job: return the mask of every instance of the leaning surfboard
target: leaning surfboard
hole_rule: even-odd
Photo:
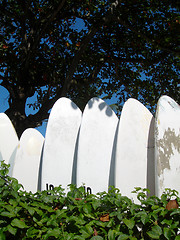
[[[111,159],[112,150],[116,128],[117,127],[118,119],[113,111],[103,100],[96,98],[92,98],[87,104],[83,113],[82,122],[79,135],[77,151],[77,171],[76,180],[77,186],[81,186],[84,184],[87,191],[95,194],[99,192],[106,191],[108,190],[109,182],[109,178]]]
[[[154,194],[154,117],[146,107],[138,101],[136,99],[130,98],[124,104],[119,123],[117,131],[116,139],[114,149],[114,154],[112,159],[112,163],[114,160],[115,172],[115,186],[120,189],[121,193],[127,196],[136,200],[136,196],[131,193],[135,187],[149,188],[152,194]]]
[[[31,128],[29,128],[25,130],[21,136],[20,141],[15,160],[14,165],[13,172],[12,176],[16,178],[23,186],[26,191],[36,192],[37,191],[40,160],[44,138],[40,132],[35,129]]]
[[[12,124],[12,123],[8,117],[5,113],[0,113],[0,161],[4,159],[6,164],[10,164],[9,174],[11,177],[15,158],[17,149],[19,142],[19,140],[16,132]]]
[[[74,153],[76,142],[82,115],[81,110],[77,107],[75,103],[68,99],[63,97],[58,100],[54,105],[51,111],[48,122],[47,127],[44,146],[43,150],[42,161],[40,172],[41,180],[40,178],[41,190],[45,190],[51,189],[60,185],[67,190],[67,185],[72,182],[72,174]]]
[[[162,96],[159,100],[157,104],[156,116],[155,121],[155,150],[156,172],[156,195],[160,197],[163,192],[165,188],[169,188],[177,190],[180,194],[180,106],[171,98],[167,96]]]

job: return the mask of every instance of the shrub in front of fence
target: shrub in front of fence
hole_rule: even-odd
[[[48,191],[33,193],[20,190],[22,186],[16,179],[9,177],[7,165],[1,162],[0,175],[0,239],[64,239],[75,240],[73,239],[85,240],[83,239],[99,240],[103,239],[116,240],[129,239],[133,240],[146,239],[171,239],[180,240],[180,210],[179,206],[180,202],[177,191],[168,189],[162,194],[161,198],[153,196],[147,198],[147,193],[148,189],[135,188],[135,192],[140,204],[136,204],[126,196],[122,196],[118,189],[112,187],[108,192],[102,192],[95,195],[86,193],[83,186],[78,188],[71,184],[66,196],[63,190],[60,186]]]

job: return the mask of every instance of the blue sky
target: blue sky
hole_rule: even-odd
[[[4,87],[0,86],[0,112],[3,112],[8,109],[8,92]]]

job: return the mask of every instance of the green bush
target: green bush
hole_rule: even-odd
[[[72,240],[77,239],[81,240],[86,239],[96,240],[107,239],[112,240],[116,239],[120,240],[153,239],[171,239],[180,240],[180,209],[178,206],[180,202],[177,191],[168,189],[164,192],[160,199],[154,196],[147,197],[148,189],[135,188],[135,192],[139,200],[139,204],[134,204],[130,198],[121,195],[118,189],[112,187],[108,192],[104,192],[94,195],[85,193],[84,187],[77,188],[71,184],[69,192],[65,195],[63,190],[60,186],[48,191],[38,192],[34,194],[30,192],[22,191],[22,187],[17,180],[8,176],[8,166],[3,162],[1,162],[0,175],[0,240],[7,239],[13,239],[17,240],[24,239],[59,239]],[[172,195],[176,200],[168,202]]]

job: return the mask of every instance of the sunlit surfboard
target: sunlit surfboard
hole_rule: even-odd
[[[40,160],[44,138],[40,132],[35,129],[31,128],[29,128],[25,130],[21,136],[20,141],[15,160],[14,165],[13,172],[12,176],[16,178],[23,186],[26,191],[36,192],[37,191],[38,181],[39,170]]]
[[[118,121],[117,117],[111,108],[102,100],[98,98],[92,98],[87,104],[83,113],[82,122],[79,135],[77,151],[77,177],[76,175],[77,186],[85,185],[86,190],[94,194],[98,193],[96,192],[108,191],[109,181],[109,177],[111,161],[111,157],[114,139],[116,129]]]
[[[135,187],[149,188],[153,196],[154,192],[154,129],[154,117],[146,107],[138,101],[130,97],[125,103],[123,107],[117,131],[115,151],[114,156],[115,166],[115,186],[120,189],[122,194],[131,198],[136,199],[136,195],[131,193]]]
[[[47,127],[43,152],[42,161],[42,166],[40,174],[41,176],[40,183],[41,181],[41,190],[45,190],[51,189],[56,186],[62,185],[63,188],[67,189],[67,185],[72,183],[72,179],[73,163],[74,153],[76,142],[82,115],[81,110],[77,107],[75,103],[68,99],[63,97],[58,100],[54,105],[51,111],[48,122]]]
[[[7,164],[10,164],[9,174],[11,177],[15,158],[17,149],[19,142],[19,140],[16,132],[12,123],[8,117],[5,113],[0,113],[0,160],[5,160],[6,165]]]
[[[169,188],[177,190],[180,194],[180,106],[171,98],[167,96],[162,96],[159,100],[157,104],[156,116],[155,121],[155,149],[156,171],[156,195],[161,196],[165,188]]]

